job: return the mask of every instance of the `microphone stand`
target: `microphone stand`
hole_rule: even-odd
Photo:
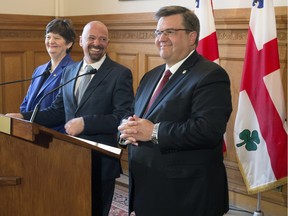
[[[39,75],[28,79],[20,80],[12,81],[1,83],[0,82],[0,86],[3,85],[11,84],[20,82],[24,82],[27,81],[32,80],[45,75],[51,72],[48,71],[50,70],[46,70],[41,74]]]
[[[98,70],[94,69],[88,72],[77,76],[71,79],[55,88],[50,91],[41,97],[39,101],[36,105],[31,116],[29,121],[32,122],[34,122],[34,120],[40,108],[41,103],[46,96],[55,91],[61,88],[72,81],[82,76],[91,74],[95,74],[97,71]]]

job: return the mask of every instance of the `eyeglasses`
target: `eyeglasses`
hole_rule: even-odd
[[[155,30],[155,32],[154,33],[156,38],[160,37],[163,34],[165,36],[171,37],[175,35],[177,31],[184,31],[191,32],[194,30],[188,29],[177,29],[169,28],[171,29],[166,29],[161,31],[159,30]]]

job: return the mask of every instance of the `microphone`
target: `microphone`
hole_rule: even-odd
[[[31,116],[29,121],[32,122],[34,122],[34,120],[39,110],[41,103],[46,96],[61,88],[72,81],[80,77],[85,75],[89,75],[96,74],[97,70],[98,69],[93,69],[83,74],[75,76],[75,77],[62,84],[48,92],[40,98],[39,102],[36,105]]]
[[[49,68],[48,70],[46,70],[41,74],[31,78],[27,79],[13,81],[0,83],[0,86],[3,85],[16,83],[21,82],[23,82],[36,79],[37,78],[43,76],[48,76],[48,74],[50,74]]]

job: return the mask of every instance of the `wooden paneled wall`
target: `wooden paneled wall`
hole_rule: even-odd
[[[231,80],[231,88],[233,104],[233,112],[229,121],[227,131],[227,154],[225,158],[225,163],[228,173],[230,197],[230,204],[255,212],[257,204],[257,195],[248,195],[240,172],[238,168],[233,138],[233,128],[238,102],[239,89],[245,52],[250,13],[250,9],[231,9],[229,10],[215,10],[215,18],[220,55],[220,63],[227,71]],[[156,66],[163,63],[154,44],[154,31],[156,24],[152,13],[141,13],[139,14],[121,14],[86,16],[77,16],[69,17],[73,22],[79,36],[84,25],[91,20],[99,20],[103,22],[108,26],[110,33],[110,37],[109,54],[111,58],[128,67],[133,71],[133,83],[135,91],[142,76],[146,72]],[[46,24],[54,17],[40,16],[6,15],[0,14],[0,82],[30,78],[33,71],[36,66],[45,62],[49,59],[44,46],[44,31]],[[287,105],[287,7],[280,7],[276,9],[277,30],[281,70],[285,92],[285,101]],[[13,112],[18,112],[20,104],[24,96],[29,85],[29,81],[25,83],[0,86],[0,113]],[[287,212],[287,185],[282,187],[262,193],[262,209],[265,213],[265,216],[284,216]],[[73,48],[72,53],[73,58],[77,61],[82,59],[82,51],[77,40]],[[127,152],[124,152],[121,163],[126,173],[128,168],[127,157]]]

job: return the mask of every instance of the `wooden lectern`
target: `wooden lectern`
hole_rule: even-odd
[[[121,149],[115,148],[98,143],[86,141],[62,134],[40,125],[23,120],[11,118],[1,115],[0,118],[0,216],[91,216],[91,151],[92,149],[117,158],[121,157]]]

